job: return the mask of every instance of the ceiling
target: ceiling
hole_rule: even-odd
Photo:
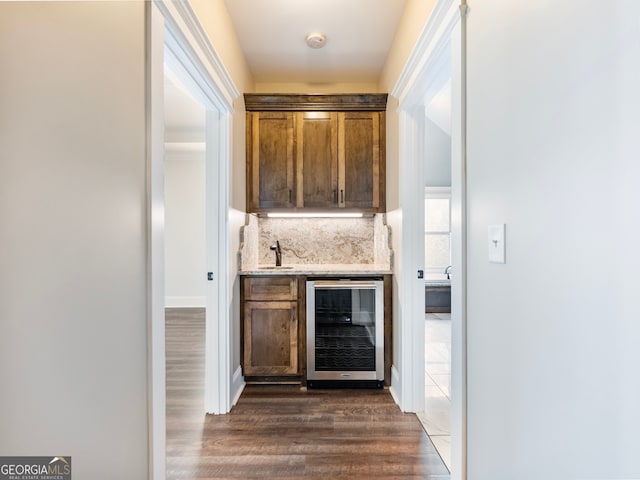
[[[171,70],[165,67],[164,84],[164,102],[165,132],[171,134],[170,141],[173,141],[173,136],[188,133],[202,132],[202,140],[204,140],[204,133],[206,113],[205,108],[199,104],[181,83]]]
[[[244,51],[257,83],[377,83],[406,0],[327,0],[317,3],[306,0],[225,0],[232,17]],[[165,68],[165,128],[172,141],[187,138],[200,140],[204,138],[205,111],[169,69]],[[451,121],[451,85],[447,81],[426,107],[426,115],[446,133],[450,135]],[[321,31],[327,35],[327,43],[322,49],[313,50],[305,44],[305,36],[311,31]]]
[[[224,0],[232,19],[240,44],[256,83],[376,83],[379,78],[406,2],[401,0]],[[311,32],[320,32],[326,35],[326,43],[323,48],[313,49],[307,46],[305,39]]]

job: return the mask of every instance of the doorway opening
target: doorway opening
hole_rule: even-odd
[[[206,118],[206,110],[190,93],[173,72],[165,64],[164,99],[164,162],[165,180],[164,184],[165,196],[165,308],[189,308],[204,309],[206,305],[206,201],[206,140],[205,136]]]
[[[230,139],[233,99],[240,96],[200,27],[194,12],[186,2],[151,2],[147,5],[148,39],[147,75],[148,135],[148,260],[149,350],[150,470],[152,478],[164,478],[166,467],[166,398],[165,305],[167,294],[165,287],[165,209],[172,206],[165,203],[165,154],[176,146],[171,143],[191,143],[190,148],[204,156],[204,239],[204,263],[201,250],[192,260],[194,265],[201,262],[200,273],[204,282],[205,348],[204,395],[202,413],[228,413],[231,403],[231,331],[229,288],[229,191],[231,154]],[[199,108],[198,118],[205,111],[204,139],[191,142],[172,142],[165,135],[165,79],[167,70],[177,83],[192,96]],[[187,295],[175,295],[187,303],[202,302],[202,289],[195,288]]]
[[[447,468],[451,471],[451,287],[451,191],[450,187],[425,187],[425,409],[417,415]],[[427,150],[428,155],[425,164],[425,184],[434,183],[435,166],[431,159],[432,155],[438,151],[442,152],[446,167],[443,171],[450,170],[450,149],[446,149],[446,143],[450,144],[450,136],[445,134],[435,135],[444,144],[441,150]],[[450,182],[450,175],[445,175],[445,183]]]
[[[164,75],[164,240],[165,260],[165,346],[166,368],[166,435],[167,451],[171,451],[176,440],[175,418],[177,414],[190,415],[189,422],[204,418],[205,404],[204,381],[207,292],[206,267],[207,250],[206,205],[206,109],[191,93],[165,62]],[[185,368],[195,357],[199,368]],[[195,393],[186,400],[183,395],[177,393],[186,391]],[[190,342],[188,351],[185,347],[186,340]],[[167,459],[170,471],[171,454]]]
[[[425,283],[423,279],[425,262],[424,198],[425,176],[433,171],[433,163],[429,163],[429,153],[436,149],[429,142],[434,138],[433,131],[429,135],[429,126],[437,121],[427,115],[430,106],[446,84],[450,84],[450,101],[447,109],[450,128],[449,153],[450,169],[450,183],[441,186],[451,186],[450,212],[451,300],[450,327],[450,354],[450,383],[445,385],[450,401],[448,426],[450,442],[450,453],[446,463],[451,472],[451,478],[457,480],[466,479],[466,208],[466,53],[466,1],[461,3],[450,0],[439,0],[429,21],[420,36],[398,83],[391,93],[398,101],[401,134],[399,144],[402,182],[410,188],[404,190],[401,199],[403,213],[402,234],[409,239],[403,242],[403,260],[402,280],[408,291],[405,311],[410,311],[410,319],[403,323],[402,343],[411,346],[408,360],[412,366],[403,372],[402,385],[409,381],[411,386],[401,400],[408,411],[423,412],[427,388],[431,382],[425,367],[429,349],[428,336],[425,332]]]
[[[451,56],[444,52],[436,79],[443,85],[426,99],[424,126],[424,163],[425,207],[424,212],[425,256],[425,408],[418,415],[439,454],[451,472],[451,286],[452,264],[451,247],[452,243],[451,214],[451,123],[452,113],[451,90]]]

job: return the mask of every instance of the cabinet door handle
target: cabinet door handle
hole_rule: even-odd
[[[292,191],[293,190],[289,189],[288,194],[288,200],[290,204],[292,201]]]
[[[343,204],[344,202],[344,190],[341,189],[340,192],[341,198],[340,203]]]

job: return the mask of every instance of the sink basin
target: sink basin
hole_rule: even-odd
[[[262,266],[258,268],[261,270],[276,270],[287,269],[291,269],[294,267],[290,266]]]

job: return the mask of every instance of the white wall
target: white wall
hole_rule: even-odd
[[[445,132],[432,121],[428,118],[425,119],[425,143],[424,147],[426,154],[424,173],[424,185],[432,187],[444,187],[451,186],[451,136]]]
[[[256,83],[255,87],[255,91],[259,93],[306,93],[339,94],[354,93],[358,94],[365,93],[374,93],[378,92],[378,85],[374,82],[372,83]]]
[[[166,307],[205,307],[206,293],[205,202],[205,152],[173,151],[165,151],[165,241]]]
[[[144,2],[0,2],[0,234],[0,452],[4,455],[71,455],[74,478],[141,480],[147,478],[148,458],[146,263],[146,218]]]
[[[468,471],[470,480],[640,478],[640,374],[640,304],[637,299],[640,264],[640,201],[638,147],[640,92],[640,2],[633,0],[595,1],[523,1],[484,0],[470,2],[469,30],[468,151],[469,215],[468,280]],[[507,264],[490,264],[487,259],[487,225],[506,223]]]
[[[434,8],[438,0],[406,0],[404,10],[396,31],[394,39],[387,56],[382,74],[380,78],[380,92],[391,92],[402,72],[415,44]]]

